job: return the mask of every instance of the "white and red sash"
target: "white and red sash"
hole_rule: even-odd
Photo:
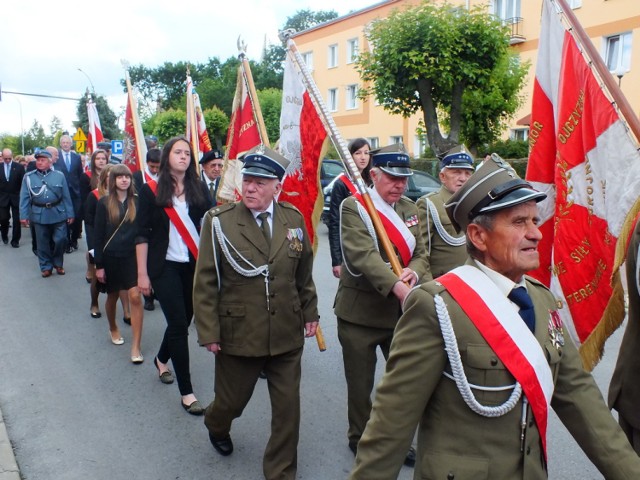
[[[193,257],[197,260],[198,254],[199,236],[192,221],[188,215],[185,217],[177,210],[172,206],[170,207],[164,207],[165,212],[185,243]],[[157,182],[153,180],[149,180],[147,183],[154,194],[157,194]]]
[[[144,183],[148,183],[152,181],[156,182],[155,181],[148,172],[146,168],[145,168],[143,172],[143,175]]]
[[[393,207],[383,200],[374,188],[369,188],[369,193],[374,206],[378,212],[381,222],[391,242],[397,249],[404,267],[407,267],[412,258],[416,244],[416,240],[414,236],[406,225],[404,221],[393,208]],[[357,190],[351,181],[345,175],[342,179],[345,184],[359,203],[365,206],[362,196]]]
[[[548,412],[554,387],[551,370],[540,345],[533,334],[521,319],[517,309],[482,271],[466,264],[438,278],[438,282],[442,284],[471,320],[484,338],[509,371],[521,385],[530,405],[540,433],[543,451],[546,457],[546,439]]]

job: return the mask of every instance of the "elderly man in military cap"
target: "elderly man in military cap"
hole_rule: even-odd
[[[436,278],[458,266],[464,264],[468,256],[466,249],[466,239],[464,234],[456,232],[445,210],[444,206],[451,196],[459,190],[474,172],[472,157],[463,144],[450,150],[442,158],[439,176],[442,186],[439,191],[425,195],[417,200],[416,204],[418,208],[422,241],[425,242],[432,275]]]
[[[402,145],[392,145],[370,152],[372,165],[370,173],[373,185],[369,193],[403,269],[399,277],[389,268],[389,260],[373,229],[371,219],[363,204],[360,195],[350,196],[341,203],[340,233],[343,262],[334,308],[338,321],[338,336],[342,347],[348,399],[348,446],[355,454],[371,410],[371,393],[373,389],[378,346],[386,359],[395,327],[401,313],[401,304],[411,287],[421,278],[431,279],[424,243],[419,237],[418,211],[414,203],[403,195],[410,175],[409,158]],[[415,453],[407,447],[407,465],[413,465]]]
[[[59,171],[52,170],[52,154],[46,150],[42,150],[35,154],[36,169],[26,173],[23,179],[20,194],[20,222],[27,227],[31,222],[35,227],[35,232],[37,239],[37,251],[42,277],[50,277],[54,268],[59,275],[64,275],[63,261],[64,253],[67,242],[67,224],[71,225],[74,221],[74,208],[64,174]]]
[[[215,355],[215,400],[206,408],[205,421],[211,443],[219,454],[227,456],[234,451],[230,435],[232,421],[241,415],[250,398],[261,371],[266,373],[272,408],[272,432],[264,453],[263,470],[266,479],[295,479],[297,468],[297,447],[299,434],[301,358],[305,337],[314,337],[318,323],[317,297],[312,275],[313,253],[302,214],[290,204],[276,201],[288,160],[275,151],[260,145],[243,156],[242,201],[214,207],[205,215],[194,282],[194,311],[199,343]]]
[[[199,163],[202,165],[202,180],[206,184],[215,207],[217,203],[217,193],[224,163],[223,157],[220,151],[214,149],[204,154]]]
[[[503,480],[547,478],[547,458],[561,453],[547,450],[547,427],[550,406],[607,480],[640,479],[640,459],[629,445],[623,433],[610,414],[591,375],[584,370],[577,351],[561,321],[556,300],[547,288],[525,274],[539,265],[538,245],[541,238],[537,203],[547,196],[520,179],[509,165],[494,154],[445,205],[455,227],[466,233],[470,258],[466,264],[413,290],[408,296],[396,330],[387,369],[377,389],[372,415],[362,438],[351,479],[375,480],[396,478],[406,450],[419,423],[418,457],[414,478],[481,479]]]

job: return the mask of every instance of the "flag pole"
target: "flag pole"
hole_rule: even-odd
[[[138,169],[144,172],[146,168],[146,157],[143,156],[142,142],[144,142],[144,138],[138,138],[140,135],[137,127],[140,126],[137,108],[137,104],[133,95],[133,90],[128,71],[129,67],[129,63],[123,60],[122,64],[125,70],[125,78],[128,94],[128,102],[131,109],[131,113],[134,124],[134,131],[136,147],[138,159]]]
[[[187,126],[188,130],[187,135],[190,139],[191,147],[193,151],[196,170],[200,175],[199,161],[200,157],[199,144],[199,139],[195,106],[193,95],[193,81],[190,75],[190,70],[189,65],[187,65],[186,76],[187,89],[186,96],[186,104]]]
[[[250,65],[246,55],[246,51],[247,45],[238,36],[237,45],[239,53],[238,57],[241,63],[245,78],[247,83],[249,98],[252,105],[258,128],[258,131],[262,142],[265,146],[270,147],[269,139],[263,117],[251,71]]]
[[[584,30],[573,11],[565,0],[550,0],[557,3],[556,10],[560,9],[559,13],[564,15],[570,27],[569,31],[574,33],[579,43],[583,48],[590,62],[594,67],[605,85],[606,89],[616,104],[618,109],[636,138],[636,142],[640,141],[640,121],[633,111],[633,109],[619,87],[614,80],[612,75],[594,46],[591,40]]]
[[[295,62],[302,74],[303,80],[312,99],[318,114],[328,130],[329,136],[339,152],[346,171],[361,195],[366,208],[370,216],[378,238],[388,258],[394,273],[399,277],[402,273],[402,267],[386,232],[360,173],[350,153],[346,144],[326,106],[322,97],[295,44],[291,37],[296,32],[292,28],[279,32],[280,39],[284,42],[286,41],[288,50],[292,55]]]

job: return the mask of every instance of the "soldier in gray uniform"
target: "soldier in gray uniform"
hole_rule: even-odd
[[[428,194],[418,199],[416,203],[419,211],[420,228],[422,241],[425,243],[432,275],[436,278],[458,266],[463,265],[468,256],[466,249],[466,238],[464,233],[457,233],[445,211],[444,205],[454,193],[458,191],[474,172],[473,159],[465,147],[461,145],[447,152],[441,162],[441,169],[439,176],[442,186],[439,191]]]
[[[52,154],[45,150],[41,150],[35,155],[36,169],[29,172],[23,178],[20,195],[20,222],[27,227],[31,222],[35,227],[35,232],[37,240],[37,251],[42,277],[50,277],[54,268],[59,275],[64,275],[63,258],[67,243],[67,224],[72,224],[74,220],[74,210],[66,180],[62,172],[52,170]]]

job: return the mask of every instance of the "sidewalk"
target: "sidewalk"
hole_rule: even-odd
[[[20,480],[21,478],[10,441],[9,440],[3,417],[0,410],[0,480]]]

